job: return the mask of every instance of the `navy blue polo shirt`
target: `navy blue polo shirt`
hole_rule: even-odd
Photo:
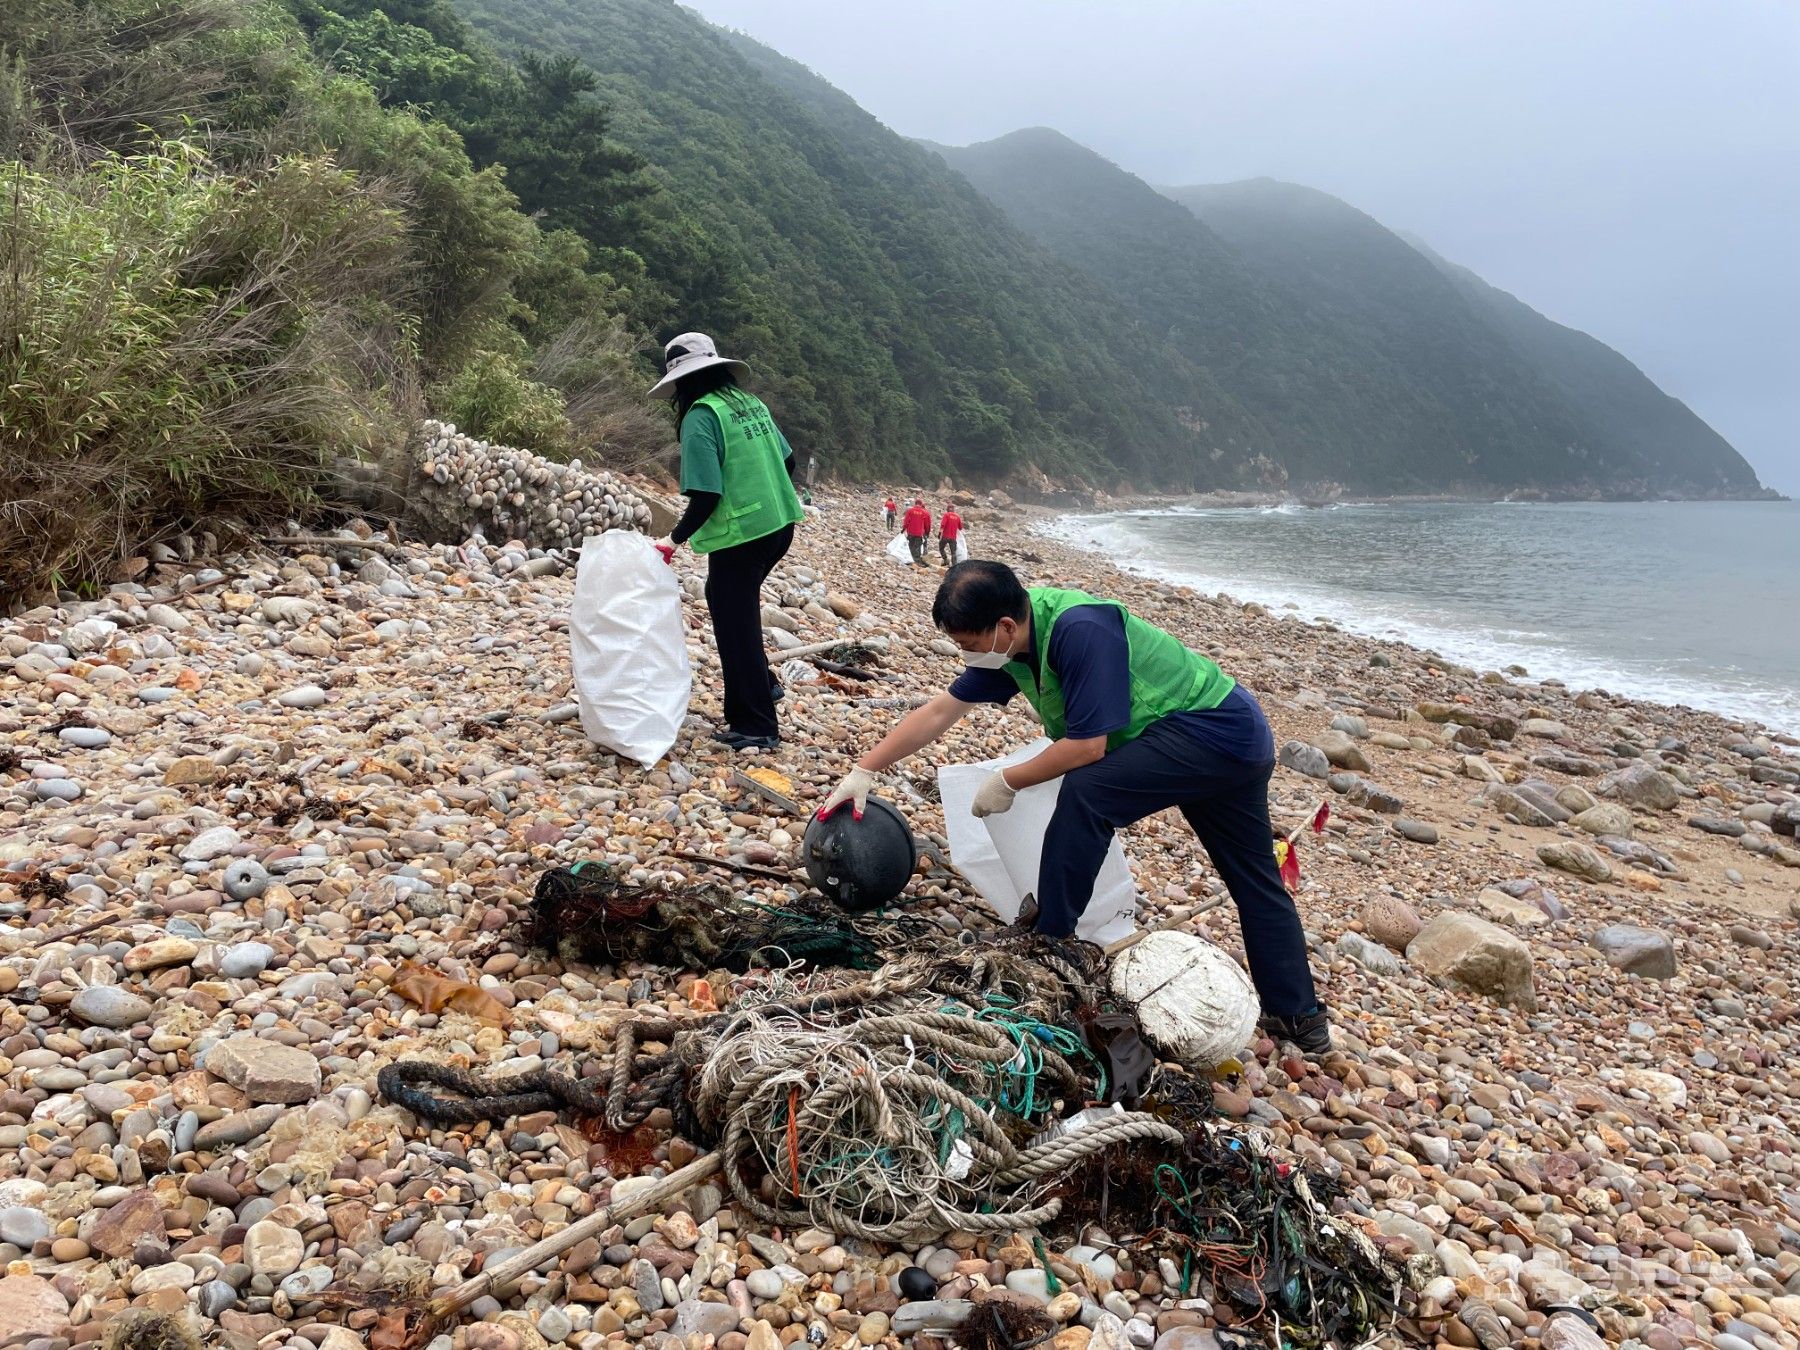
[[[1084,604],[1065,610],[1054,625],[1048,651],[1049,666],[1061,683],[1065,706],[1067,739],[1084,739],[1108,735],[1130,724],[1129,651],[1122,612],[1112,605]],[[1240,684],[1215,709],[1174,713],[1167,718],[1218,754],[1250,761],[1272,760],[1274,755],[1272,734],[1258,703]],[[1005,705],[1020,692],[1016,683],[1005,671],[968,668],[952,684],[948,693],[961,702]],[[1039,666],[1038,635],[1034,629],[1026,659],[1034,671]]]

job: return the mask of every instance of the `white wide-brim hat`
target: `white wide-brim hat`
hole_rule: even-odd
[[[704,333],[691,332],[678,335],[665,345],[665,374],[649,391],[650,398],[666,397],[680,378],[710,367],[722,365],[728,366],[739,379],[749,376],[749,367],[745,362],[720,356],[712,339]]]

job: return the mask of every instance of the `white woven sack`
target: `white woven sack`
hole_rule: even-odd
[[[588,737],[599,745],[649,768],[673,746],[687,713],[692,683],[678,579],[647,536],[633,531],[613,530],[586,538],[580,556],[570,627],[571,661],[581,723]]]
[[[907,536],[903,533],[895,536],[886,547],[886,553],[894,561],[904,566],[912,566],[914,562]]]
[[[1109,971],[1113,993],[1135,1005],[1142,1030],[1160,1050],[1184,1063],[1209,1070],[1238,1054],[1250,1043],[1260,1014],[1260,1003],[1247,974],[1229,954],[1201,937],[1176,931],[1152,932],[1115,958]]]
[[[1033,757],[1051,743],[1043,737],[999,759],[973,765],[946,765],[937,771],[951,859],[964,876],[975,885],[1005,923],[1016,920],[1024,895],[1038,895],[1042,843],[1062,785],[1061,778],[1018,791],[1009,811],[977,820],[971,812],[974,796],[991,773]],[[1122,846],[1116,834],[1108,846],[1089,904],[1077,923],[1076,936],[1105,946],[1134,932],[1138,895]]]

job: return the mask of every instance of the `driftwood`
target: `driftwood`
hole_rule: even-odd
[[[434,1325],[443,1325],[485,1294],[531,1272],[550,1259],[607,1228],[649,1212],[658,1212],[688,1189],[709,1179],[721,1169],[721,1157],[710,1152],[622,1200],[604,1207],[544,1239],[491,1266],[433,1299],[428,1309]]]
[[[756,876],[792,884],[801,880],[797,875],[774,868],[693,852],[677,851],[669,855],[679,859],[738,873]]]

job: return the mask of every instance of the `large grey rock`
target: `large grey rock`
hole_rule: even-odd
[[[1666,934],[1658,930],[1630,924],[1616,924],[1601,928],[1593,934],[1592,945],[1604,955],[1610,964],[1621,970],[1641,977],[1661,980],[1671,978],[1677,973],[1677,961],[1672,942]]]
[[[1556,820],[1514,788],[1493,781],[1479,793],[1479,800],[1501,814],[1512,817],[1523,825],[1544,828],[1554,827]]]
[[[1335,946],[1339,954],[1374,974],[1390,977],[1399,975],[1402,969],[1400,961],[1388,948],[1358,933],[1345,933],[1337,939]]]
[[[150,1018],[153,1008],[149,1001],[121,987],[109,985],[94,985],[78,991],[69,1004],[70,1011],[80,1020],[89,1024],[121,1030],[141,1024]]]
[[[294,1103],[307,1101],[318,1095],[322,1084],[320,1061],[305,1050],[249,1035],[235,1035],[215,1044],[205,1055],[205,1069],[245,1093],[252,1101],[262,1103]]]
[[[1341,794],[1351,803],[1380,814],[1398,815],[1404,808],[1404,802],[1400,797],[1356,773],[1343,772],[1330,775],[1328,782],[1332,790]]]
[[[722,1336],[737,1329],[740,1320],[738,1312],[729,1304],[721,1302],[706,1302],[696,1299],[685,1299],[675,1305],[675,1334],[683,1339],[697,1335]]]
[[[1682,790],[1676,780],[1644,761],[1638,759],[1620,771],[1603,777],[1598,786],[1599,795],[1613,798],[1630,806],[1648,810],[1669,810],[1681,800]]]
[[[1282,745],[1277,761],[1283,766],[1308,777],[1323,780],[1330,775],[1330,761],[1323,751],[1300,740],[1289,740]]]
[[[1550,916],[1538,905],[1527,899],[1516,897],[1496,888],[1482,889],[1477,898],[1477,902],[1486,913],[1496,919],[1510,922],[1527,929],[1542,927],[1550,922]]]
[[[217,826],[199,833],[180,850],[182,860],[194,862],[208,862],[229,853],[241,844],[241,838],[236,830],[228,826]]]
[[[1579,812],[1569,822],[1576,827],[1594,836],[1609,835],[1630,838],[1633,830],[1633,817],[1629,809],[1615,802],[1604,802]]]
[[[1595,883],[1603,883],[1612,879],[1611,865],[1591,848],[1583,844],[1568,841],[1538,846],[1537,856],[1546,865]]]
[[[1408,961],[1420,971],[1453,987],[1487,996],[1504,1005],[1536,1011],[1531,950],[1522,939],[1492,923],[1471,914],[1449,911],[1434,916],[1410,943],[1406,953]]]
[[[1341,730],[1329,729],[1312,737],[1312,745],[1324,753],[1332,766],[1357,772],[1368,772],[1373,766],[1349,734]]]

